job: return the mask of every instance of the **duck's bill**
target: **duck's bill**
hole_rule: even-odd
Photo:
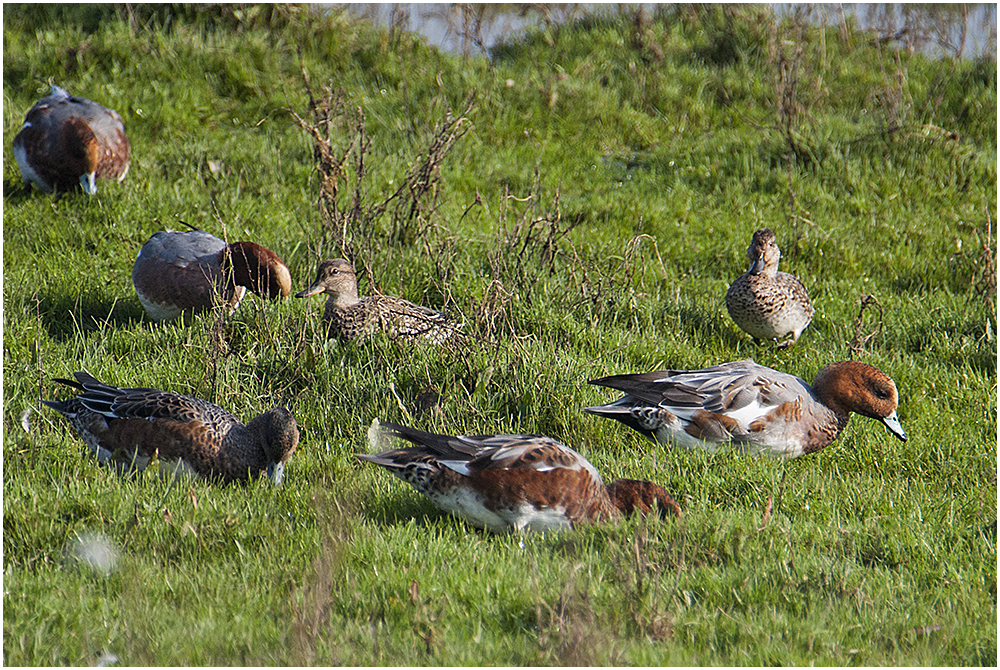
[[[302,298],[311,296],[323,292],[323,287],[315,284],[295,294],[295,298]]]
[[[881,420],[887,428],[898,438],[903,441],[907,441],[907,437],[898,419],[895,411]]]
[[[280,462],[273,462],[268,465],[266,473],[269,480],[276,486],[280,486],[283,482],[284,474],[285,464]]]

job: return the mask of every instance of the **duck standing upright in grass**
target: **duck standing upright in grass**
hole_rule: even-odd
[[[133,267],[132,281],[140,301],[153,320],[175,319],[184,311],[204,311],[220,303],[236,308],[248,290],[271,300],[290,295],[291,285],[290,273],[281,258],[271,250],[252,242],[236,242],[228,244],[205,231],[193,230],[188,232],[161,231],[156,233],[143,245]]]
[[[650,513],[657,506],[661,515],[681,516],[680,507],[663,488],[650,482],[620,479],[606,486],[596,469],[579,453],[550,437],[527,435],[454,436],[435,434],[376,420],[369,431],[370,443],[379,444],[383,436],[401,437],[417,446],[389,450],[376,454],[358,454],[357,458],[382,466],[426,496],[437,506],[466,520],[475,526],[495,532],[563,530],[585,522],[613,521],[637,512]]]
[[[618,420],[658,443],[674,443],[687,448],[703,448],[713,451],[729,443],[744,451],[791,458],[822,449],[834,441],[846,426],[851,412],[881,421],[898,439],[905,441],[906,437],[897,417],[898,393],[893,379],[875,367],[856,361],[835,362],[820,370],[811,387],[800,378],[743,360],[692,371],[665,371],[604,377],[589,382],[627,393],[620,400],[606,405],[584,408],[588,412]]]
[[[345,259],[325,260],[320,264],[315,281],[306,289],[296,294],[297,299],[323,293],[328,295],[324,312],[324,321],[328,327],[328,336],[350,341],[369,335],[378,330],[385,330],[391,337],[413,342],[440,344],[452,337],[463,326],[449,319],[445,314],[413,303],[401,298],[383,295],[359,297],[357,279],[353,265]]]
[[[100,463],[108,465],[123,473],[143,471],[155,456],[170,471],[229,482],[253,479],[264,473],[277,485],[282,482],[285,465],[297,447],[299,432],[294,418],[288,410],[279,406],[260,415],[245,425],[230,413],[210,402],[170,392],[147,388],[120,388],[104,384],[84,371],[73,374],[76,380],[54,379],[82,392],[64,401],[41,401],[66,416]]]
[[[780,252],[773,232],[768,228],[755,231],[747,253],[750,264],[748,271],[733,282],[726,293],[726,306],[731,317],[740,328],[757,340],[775,340],[786,337],[790,338],[778,343],[777,348],[785,348],[795,343],[812,318],[814,310],[805,288],[797,278],[790,274],[778,271]]]
[[[53,84],[49,95],[38,101],[27,114],[21,130],[14,138],[13,149],[25,185],[32,183],[44,192],[67,191],[79,185],[87,194],[96,194],[96,178],[108,178],[121,182],[129,171],[130,157],[130,144],[121,118],[118,113],[87,99],[69,95],[67,91]]]

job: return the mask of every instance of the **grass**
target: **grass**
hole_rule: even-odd
[[[992,665],[996,663],[996,317],[993,224],[996,220],[996,60],[958,61],[876,51],[858,31],[777,25],[756,9],[665,9],[648,17],[616,12],[536,31],[493,48],[491,61],[442,55],[407,33],[390,35],[336,10],[77,7],[4,6],[4,664],[94,664],[104,651],[131,665],[572,665]],[[875,423],[856,416],[831,448],[790,462],[668,450],[579,410],[612,397],[585,382],[604,374],[707,365],[746,357],[809,379],[826,363],[847,357],[862,294],[883,305],[881,329],[860,357],[892,375],[901,391],[899,415],[910,439],[901,444]],[[455,433],[538,432],[577,446],[605,476],[655,479],[673,492],[686,512],[681,521],[645,519],[542,536],[491,537],[439,512],[400,481],[355,461],[374,417]],[[382,337],[352,347],[322,340],[318,301],[247,302],[234,315],[199,315],[186,324],[150,324],[130,286],[131,263],[149,234],[183,221],[231,239],[252,238],[282,255],[299,290],[311,281],[318,261],[351,248],[383,291],[459,313],[482,343],[466,352],[402,348]],[[247,419],[280,402],[292,408],[303,434],[282,488],[168,484],[152,473],[127,481],[79,456],[82,442],[37,400],[61,393],[51,379],[83,368],[113,384],[163,388],[213,400]],[[126,183],[57,199],[23,191],[9,142],[49,79],[121,112],[134,147]],[[308,112],[298,52],[316,90],[329,83],[364,120],[370,147],[361,181],[347,144],[357,131],[355,111],[335,118],[334,148],[348,156],[333,208],[346,213],[356,192],[366,208],[387,199],[420,162],[445,114],[473,94],[472,127],[433,168],[434,186],[408,218],[392,208],[342,236],[324,215],[311,141],[286,109]],[[776,231],[786,269],[806,283],[817,310],[812,324],[791,351],[758,347],[731,323],[722,303],[726,287],[742,270],[751,233],[764,225]],[[103,536],[120,554],[110,574],[72,559],[78,537]],[[778,77],[781,48],[795,76]]]

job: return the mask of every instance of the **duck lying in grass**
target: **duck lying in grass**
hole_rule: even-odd
[[[680,507],[663,488],[650,482],[620,479],[606,486],[596,469],[580,454],[550,437],[526,435],[451,436],[430,433],[390,423],[379,424],[376,419],[369,431],[370,443],[378,446],[386,436],[401,438],[417,446],[389,450],[376,454],[357,454],[359,459],[382,466],[426,496],[438,507],[491,532],[562,530],[586,522],[613,521],[636,512],[649,513],[656,507],[661,515],[681,516]]]
[[[119,388],[102,383],[86,372],[75,372],[75,380],[54,379],[82,392],[64,401],[41,401],[66,417],[100,463],[111,466],[122,474],[144,470],[153,458],[159,459],[161,470],[230,482],[254,479],[264,473],[277,485],[282,482],[285,465],[296,449],[300,437],[296,422],[289,410],[279,406],[260,415],[245,425],[230,413],[207,401],[169,392],[146,388]]]
[[[25,184],[33,184],[43,192],[66,191],[79,186],[88,194],[96,194],[96,177],[123,181],[130,165],[130,146],[121,117],[114,111],[87,99],[73,96],[59,86],[52,85],[49,95],[39,100],[28,112],[21,130],[14,138],[13,151]]]
[[[449,319],[447,315],[397,297],[381,295],[359,298],[357,280],[353,265],[345,259],[325,260],[320,264],[315,281],[306,289],[296,294],[297,299],[323,293],[328,295],[324,312],[324,321],[328,327],[328,337],[337,337],[346,342],[367,336],[379,330],[385,330],[391,337],[410,342],[440,344],[452,337],[463,326]]]
[[[291,279],[288,269],[280,257],[271,250],[252,242],[236,242],[228,244],[209,233],[199,230],[181,232],[169,231],[156,232],[142,247],[133,267],[132,281],[140,301],[153,320],[175,319],[186,311],[194,312],[208,310],[219,303],[236,308],[248,290],[271,300],[290,295]]]
[[[792,458],[820,450],[833,442],[847,425],[851,411],[880,421],[899,439],[905,441],[906,436],[897,418],[898,393],[894,381],[875,367],[855,361],[835,362],[820,370],[811,387],[800,378],[743,360],[692,371],[664,371],[604,377],[589,383],[618,390],[628,394],[615,402],[583,410],[617,420],[657,442],[711,450],[730,443],[744,451]]]
[[[793,345],[811,321],[814,310],[805,288],[797,278],[790,274],[778,271],[780,252],[774,233],[769,228],[755,231],[747,253],[750,264],[748,271],[735,280],[728,289],[725,299],[728,312],[737,325],[756,340],[773,340],[788,338],[778,344],[776,348],[783,348]]]

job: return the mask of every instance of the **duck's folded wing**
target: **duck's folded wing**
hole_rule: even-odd
[[[84,392],[77,397],[87,409],[113,419],[156,419],[161,418],[174,420],[181,423],[199,421],[212,428],[214,432],[225,433],[232,427],[242,425],[235,416],[210,402],[170,392],[148,388],[118,388],[103,383],[85,372],[78,372],[74,374]]]
[[[486,448],[474,459],[467,464],[468,473],[492,470],[548,472],[558,470],[587,470],[595,480],[600,481],[600,476],[589,462],[574,450],[550,437],[534,435],[499,435],[485,437],[482,442]]]
[[[595,380],[590,383],[620,390],[647,406],[657,406],[675,410],[690,408],[700,408],[714,413],[727,414],[755,405],[763,407],[775,406],[794,399],[807,390],[801,379],[754,364],[750,359],[718,365],[695,371],[660,371],[631,375],[621,375]]]

